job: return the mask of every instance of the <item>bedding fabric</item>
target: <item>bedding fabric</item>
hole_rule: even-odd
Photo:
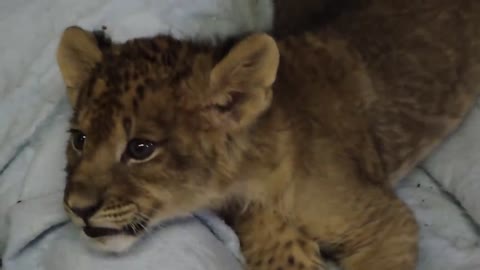
[[[204,39],[214,41],[233,34],[253,30],[265,30],[271,27],[272,6],[269,0],[83,0],[1,0],[0,5],[0,130],[0,252],[3,256],[5,270],[122,269],[242,269],[242,260],[236,236],[221,220],[207,212],[201,212],[163,227],[152,233],[131,252],[122,256],[107,256],[89,251],[78,238],[78,232],[68,223],[61,207],[65,163],[63,149],[67,136],[66,131],[70,110],[65,98],[63,85],[55,62],[54,53],[62,30],[68,25],[77,24],[88,29],[98,29],[105,26],[114,40],[121,41],[134,37],[166,33],[182,38]],[[480,179],[480,147],[476,140],[480,137],[480,105],[477,105],[460,129],[427,160],[410,174],[397,188],[398,195],[414,210],[421,229],[419,270],[480,270]]]

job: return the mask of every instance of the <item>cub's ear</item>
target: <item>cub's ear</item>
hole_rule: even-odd
[[[97,63],[101,61],[102,55],[95,38],[93,34],[76,26],[66,28],[63,33],[57,51],[57,61],[64,81],[67,88],[67,92],[70,103],[74,106],[77,99],[80,87],[89,77],[90,73]]]
[[[258,34],[253,34],[242,40],[232,48],[228,54],[213,68],[210,74],[209,86],[211,95],[207,99],[207,104],[203,109],[202,113],[208,123],[208,126],[226,129],[232,131],[243,128],[254,122],[257,117],[269,107],[272,97],[272,86],[275,80],[279,63],[279,53],[277,45],[273,38],[266,34],[260,33]]]

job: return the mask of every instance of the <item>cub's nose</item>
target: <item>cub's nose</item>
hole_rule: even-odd
[[[77,216],[80,218],[82,218],[85,222],[99,210],[101,206],[101,202],[99,201],[94,204],[86,207],[75,207],[69,206],[71,211]]]
[[[74,185],[70,184],[71,185],[67,185],[64,196],[64,202],[69,212],[76,217],[83,220],[86,224],[88,219],[94,215],[101,207],[103,202],[101,194],[95,189],[91,188],[87,188],[83,185],[79,184]]]

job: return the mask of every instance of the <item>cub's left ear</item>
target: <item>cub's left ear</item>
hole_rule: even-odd
[[[90,32],[86,31],[79,27],[75,26],[71,26],[64,30],[57,51],[57,61],[64,81],[67,87],[67,92],[71,105],[74,106],[78,97],[81,85],[87,81],[91,72],[97,63],[101,61],[102,57],[102,53],[98,47],[94,35]]]
[[[238,43],[231,50],[212,70],[210,76],[210,93],[212,93],[203,109],[202,114],[210,127],[227,129],[230,131],[243,128],[254,122],[257,117],[269,107],[272,97],[272,86],[275,80],[279,63],[279,50],[273,38],[266,34],[253,34]]]

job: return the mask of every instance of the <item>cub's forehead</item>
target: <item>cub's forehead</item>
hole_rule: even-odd
[[[125,81],[144,81],[145,83],[162,80],[165,83],[174,83],[182,78],[191,74],[196,57],[200,54],[209,52],[211,48],[185,41],[180,41],[167,36],[159,36],[154,38],[136,39],[130,40],[125,43],[107,48],[102,51],[102,60],[99,64],[97,73],[111,83],[121,83]]]
[[[138,129],[144,129],[144,126],[149,126],[153,129],[158,125],[171,122],[174,117],[176,100],[175,95],[175,87],[169,87],[166,85],[160,84],[154,88],[145,84],[144,82],[131,82],[123,88],[119,88],[116,84],[109,85],[103,77],[97,77],[89,87],[83,89],[76,106],[74,112],[71,122],[73,127],[81,130],[91,136],[97,136],[99,141],[109,137],[115,128],[134,126]]]
[[[88,132],[95,133],[102,137],[108,136],[113,128],[124,122],[132,122],[138,125],[148,123],[153,127],[158,123],[166,124],[174,117],[176,105],[180,91],[185,89],[186,81],[191,79],[194,73],[199,73],[195,64],[197,58],[210,59],[211,48],[187,42],[180,41],[167,37],[158,37],[151,39],[137,39],[102,50],[102,59],[93,70],[89,79],[80,90],[71,124]],[[207,62],[205,73],[211,64]],[[201,91],[201,89],[191,89],[195,91]]]

